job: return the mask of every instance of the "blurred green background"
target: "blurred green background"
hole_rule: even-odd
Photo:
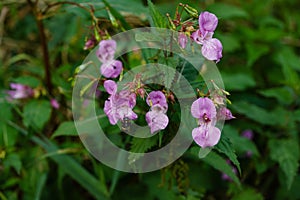
[[[300,95],[300,2],[295,0],[240,0],[152,1],[163,16],[167,13],[173,16],[179,3],[186,3],[195,8],[200,12],[206,10],[214,13],[220,20],[214,36],[223,43],[223,57],[217,65],[222,75],[226,90],[230,92],[231,109],[236,119],[227,122],[222,132],[230,141],[229,151],[237,155],[242,172],[239,176],[239,181],[223,180],[221,171],[226,172],[230,166],[223,167],[226,155],[221,152],[214,152],[204,160],[199,159],[192,149],[171,165],[159,171],[143,174],[128,174],[116,171],[103,165],[94,159],[85,149],[78,138],[72,120],[71,106],[72,82],[68,79],[75,75],[75,70],[90,52],[83,49],[85,42],[93,33],[91,15],[87,11],[72,4],[59,5],[47,10],[47,5],[61,1],[48,1],[40,0],[36,6],[34,1],[2,0],[0,4],[0,181],[0,199],[172,199],[238,199],[246,200],[267,199],[300,199],[299,151]],[[132,0],[113,0],[107,1],[73,1],[89,9],[92,4],[101,30],[106,30],[112,35],[121,31],[121,27],[116,27],[111,23],[117,21],[123,25],[124,29],[149,26],[150,15],[146,1]],[[6,101],[7,91],[11,82],[26,84],[37,90],[35,98],[12,103]],[[54,97],[58,100],[61,106],[58,110],[51,108],[49,100]],[[242,136],[243,130],[253,130],[253,139],[249,140]],[[47,48],[49,58],[45,58],[45,48]],[[50,80],[47,80],[47,73],[51,73]],[[45,64],[49,71],[45,70]]]

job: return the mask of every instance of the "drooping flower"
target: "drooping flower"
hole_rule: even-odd
[[[100,41],[98,50],[97,50],[96,54],[98,58],[101,62],[105,63],[109,61],[113,60],[116,49],[116,42],[113,40],[103,40],[101,41]]]
[[[52,98],[50,101],[51,106],[55,109],[59,109],[60,105],[56,99]]]
[[[163,107],[158,104],[152,106],[149,112],[146,113],[146,120],[150,128],[150,131],[152,134],[160,130],[162,130],[166,128],[168,124],[169,120],[166,114],[165,115],[166,110]]]
[[[123,68],[122,62],[118,60],[112,60],[102,64],[100,68],[101,73],[104,77],[109,78],[115,78],[119,76]]]
[[[215,128],[216,121],[217,111],[216,113],[216,108],[212,100],[206,97],[204,98],[200,98],[193,102],[192,106],[191,107],[191,113],[193,117],[197,118],[199,123],[199,127],[193,129],[192,134],[194,140],[197,144],[203,148],[210,147],[216,145],[220,139],[221,133],[221,132],[216,126]]]
[[[166,114],[168,107],[168,106],[165,95],[160,91],[154,91],[150,92],[146,100],[147,104],[151,106],[150,111],[146,113],[146,120],[150,128],[150,132],[153,133],[157,132],[157,131],[165,129],[167,127],[169,120],[167,115]]]
[[[101,42],[100,40],[98,51],[97,49],[96,54],[98,58],[102,63],[101,68],[100,66],[100,71],[103,76],[107,78],[115,78],[119,76],[122,71],[123,67],[122,62],[118,60],[115,60],[114,58],[116,50],[116,42],[113,40],[102,40]]]
[[[232,114],[230,110],[229,109],[225,107],[221,107],[218,112],[218,119],[225,120],[230,120],[235,118]]]
[[[178,35],[178,40],[180,47],[184,49],[186,47],[188,40],[187,36],[183,33],[181,31]]]
[[[10,86],[12,90],[7,91],[7,92],[10,97],[10,98],[15,99],[21,99],[25,98],[32,97],[34,93],[33,94],[33,89],[26,85],[21,84],[17,83],[11,83]]]
[[[119,121],[117,120],[124,120],[124,118],[127,118],[133,120],[137,119],[137,114],[132,111],[132,110],[136,103],[136,97],[135,93],[132,93],[127,90],[123,90],[119,92],[117,92],[117,85],[114,81],[110,80],[108,80],[104,82],[104,86],[106,90],[110,95],[110,97],[105,101],[104,110],[105,113],[108,117],[111,124],[114,125]]]
[[[223,48],[221,42],[217,39],[212,37],[217,26],[218,22],[218,21],[217,17],[213,14],[206,11],[199,14],[199,29],[194,32],[191,37],[197,43],[201,45],[202,45],[202,49],[201,49],[203,56],[209,60],[214,60],[218,63],[221,57],[222,59],[222,50]]]
[[[146,103],[150,106],[154,106],[154,105],[158,104],[166,110],[168,109],[168,106],[165,95],[160,91],[153,91],[151,92],[150,92],[146,100]]]

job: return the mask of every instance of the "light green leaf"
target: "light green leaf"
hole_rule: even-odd
[[[30,127],[29,126],[39,129],[37,130],[41,130],[45,124],[50,118],[51,112],[51,106],[49,101],[43,100],[33,100],[24,106],[24,109],[23,122],[26,127]]]
[[[299,146],[297,140],[289,139],[283,139],[279,140],[270,140],[268,144],[270,151],[271,159],[272,159],[277,162],[278,162],[281,169],[284,173],[286,177],[286,184],[288,189],[290,189],[294,179],[297,173],[299,165]]]
[[[263,195],[259,193],[253,189],[246,189],[244,190],[243,190],[238,193],[231,199],[234,200],[262,200],[265,198],[262,196]]]
[[[60,124],[60,125],[54,133],[53,132],[52,138],[54,138],[58,136],[78,136],[78,135],[75,125],[73,121],[66,121],[68,122],[64,122]]]
[[[247,66],[252,66],[255,62],[256,61],[262,56],[267,53],[268,53],[269,49],[269,46],[264,44],[250,43],[246,43],[247,57]]]
[[[160,28],[166,28],[167,26],[166,20],[167,20],[157,9],[151,1],[152,0],[148,0],[148,5],[151,18],[153,23],[151,24],[154,26]]]

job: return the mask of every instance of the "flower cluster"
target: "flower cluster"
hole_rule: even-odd
[[[146,116],[146,120],[150,128],[151,133],[154,133],[160,130],[161,130],[165,129],[168,124],[169,120],[166,114],[168,108],[168,104],[167,104],[165,95],[160,91],[152,91],[148,96],[146,100],[147,104],[151,107],[149,112],[147,112]]]
[[[123,120],[126,118],[133,120],[137,119],[137,114],[132,111],[133,108],[136,104],[136,95],[127,90],[123,90],[119,92],[117,92],[117,85],[114,81],[110,80],[106,80],[104,83],[104,87],[110,96],[105,102],[104,109],[105,114],[107,115],[111,124],[114,125],[119,121],[117,120]]]
[[[119,76],[123,68],[122,62],[118,60],[114,60],[114,57],[116,49],[116,42],[113,40],[102,40],[101,42],[100,40],[98,51],[97,49],[96,54],[98,58],[102,63],[100,70],[102,75],[107,78],[115,78]]]
[[[206,11],[200,14],[198,19],[199,23],[199,29],[195,31],[192,35],[192,39],[197,43],[201,45],[202,45],[202,49],[201,49],[203,56],[209,60],[216,60],[216,62],[219,62],[220,58],[222,58],[222,47],[223,49],[221,42],[217,39],[212,37],[216,28],[218,24],[218,18],[213,14]]]

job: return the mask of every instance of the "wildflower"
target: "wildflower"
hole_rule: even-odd
[[[169,120],[166,114],[165,115],[166,111],[165,108],[158,104],[152,106],[149,112],[146,113],[146,120],[150,128],[150,132],[153,133],[157,132],[157,131],[165,129],[167,127]]]
[[[122,62],[118,60],[113,60],[106,63],[103,63],[100,68],[101,74],[107,78],[115,78],[119,76],[123,68]]]
[[[51,106],[55,109],[59,109],[60,105],[56,99],[52,98],[50,101]]]
[[[95,45],[96,41],[97,40],[93,37],[89,39],[85,42],[84,49],[85,50],[93,48]]]
[[[181,31],[178,35],[178,39],[180,47],[184,49],[186,47],[188,40],[187,36],[183,33]]]
[[[254,139],[253,138],[253,131],[249,129],[245,130],[242,132],[242,137],[244,137],[250,140]],[[249,150],[247,151],[246,152],[246,157],[252,157],[253,153],[253,152]]]
[[[151,92],[150,92],[146,100],[147,103],[150,107],[151,105],[150,111],[146,113],[146,120],[150,128],[150,132],[153,133],[157,132],[157,131],[165,129],[167,127],[169,120],[166,114],[168,108],[168,104],[167,104],[165,95],[160,91],[153,91]]]
[[[124,120],[124,118],[127,118],[132,120],[137,119],[137,115],[132,110],[136,103],[136,94],[132,93],[127,90],[123,90],[119,92],[117,92],[117,85],[114,81],[110,80],[108,80],[104,82],[104,86],[106,90],[110,95],[110,97],[105,101],[104,110],[105,113],[108,117],[111,124],[114,125],[119,121],[117,120]]]
[[[219,110],[218,115],[218,119],[226,120],[230,120],[235,118],[232,114],[230,110],[229,109],[225,107],[221,107]]]
[[[33,92],[32,88],[29,87],[29,86],[21,84],[15,83],[11,83],[10,86],[12,90],[7,91],[7,92],[10,97],[10,98],[15,99],[21,99],[25,98],[32,97],[34,93]]]
[[[220,62],[219,61],[222,56],[222,50],[223,48],[221,42],[217,39],[212,37],[216,28],[218,23],[218,19],[217,18],[214,14],[207,12],[202,12],[199,16],[199,29],[195,31],[192,35],[192,39],[197,43],[201,45],[202,45],[202,49],[201,49],[203,56],[209,60],[216,60],[216,62]]]
[[[113,60],[116,49],[116,42],[113,40],[101,40],[99,44],[99,48],[96,53],[97,56],[99,60],[103,63],[105,63],[109,61]]]
[[[192,134],[194,140],[197,144],[203,148],[210,147],[216,145],[220,139],[221,133],[219,129],[215,127],[216,121],[216,114],[217,116],[216,108],[213,102],[213,101],[206,97],[204,98],[200,98],[193,102],[191,109],[192,116],[198,119],[199,125],[199,127],[193,129]]]

